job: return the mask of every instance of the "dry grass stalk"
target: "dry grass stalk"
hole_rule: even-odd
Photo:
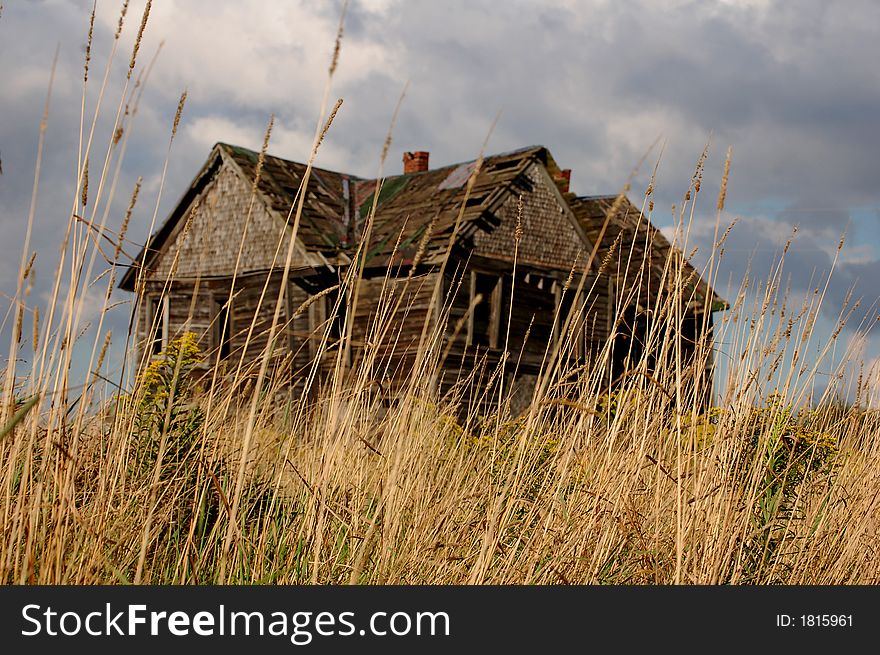
[[[348,6],[348,0],[345,0],[341,12],[340,19],[334,44],[333,53],[331,59],[331,63],[328,70],[328,77],[332,78],[334,75],[338,65],[341,48],[342,39],[344,31],[344,22]]]
[[[118,41],[120,37],[123,27],[125,18],[128,10],[129,0],[124,0],[121,8],[116,31],[114,35],[114,40]]]
[[[26,265],[22,274],[22,280],[29,280],[30,276],[33,271],[33,268],[37,254],[35,250],[31,256]]]
[[[726,154],[717,203],[716,207],[718,212],[722,212],[724,209],[727,193],[728,182],[730,174],[730,170],[732,157],[732,147],[728,147]]]
[[[339,97],[330,113],[330,114],[321,131],[314,150],[312,150],[315,154],[322,143],[334,120],[338,111],[343,103],[343,99]]]
[[[85,162],[82,175],[81,196],[81,203],[84,208],[88,202],[89,178],[89,162],[88,157]]]
[[[330,294],[339,289],[340,285],[336,284],[329,287],[311,296],[297,307],[297,309],[293,312],[292,317],[300,315],[307,310],[309,306]]]
[[[108,331],[106,335],[100,351],[95,369],[94,375],[97,376],[103,365],[104,361],[107,351],[112,339],[112,331]]]
[[[251,192],[253,197],[256,195],[259,183],[262,176],[262,171],[264,166],[275,118],[274,114],[271,114],[265,131],[262,145],[260,151],[255,169],[255,173]]]
[[[143,180],[141,176],[136,181],[135,186],[130,199],[129,204],[119,230],[118,237],[114,253],[114,262],[118,261],[128,229],[133,211],[137,202]]]
[[[34,353],[38,352],[39,340],[39,329],[40,311],[38,306],[33,309],[33,325],[32,344]]]

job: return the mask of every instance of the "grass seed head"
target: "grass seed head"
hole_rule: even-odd
[[[101,349],[98,357],[97,362],[95,369],[96,374],[101,370],[108,348],[111,342],[112,335],[112,331],[108,331],[106,335]]]
[[[27,280],[32,272],[35,261],[37,254],[35,250],[31,256],[27,264],[26,265],[22,275],[22,280]]]
[[[523,237],[523,226],[524,198],[523,194],[520,194],[517,202],[517,210],[515,230],[514,234],[516,243],[519,244]]]
[[[39,307],[35,306],[33,313],[33,322],[32,341],[33,351],[36,353],[38,350],[39,342],[40,314]]]
[[[732,147],[728,147],[725,159],[722,177],[720,185],[719,194],[716,207],[718,212],[723,211],[725,204],[727,193],[728,183],[730,172],[732,153]]]
[[[314,149],[313,157],[322,143],[334,120],[343,102],[343,98],[339,98],[336,102],[319,136]]]
[[[344,21],[347,10],[348,2],[347,0],[346,1],[343,6],[341,13],[336,37],[335,39],[333,53],[331,59],[331,63],[328,70],[328,74],[331,79],[334,75],[338,65],[344,29]]]
[[[176,135],[179,125],[187,97],[187,92],[186,90],[181,94],[175,115],[174,121],[172,127],[172,133],[171,135],[172,141]]]
[[[149,16],[151,10],[152,0],[147,0],[142,18],[135,41],[129,66],[127,77],[127,79],[130,79],[136,64],[137,57],[143,36],[145,30],[148,22]]]
[[[142,177],[138,177],[127,209],[120,228],[114,254],[114,262],[118,262],[119,256],[122,251],[125,236],[127,232],[135,205],[136,205],[139,193],[142,183]]]
[[[84,165],[81,193],[81,202],[83,207],[87,206],[88,199],[89,177],[89,161],[87,158]]]
[[[22,326],[24,310],[24,305],[21,301],[16,304],[16,319],[15,323],[14,332],[15,337],[14,340],[16,345],[20,344],[22,336]]]
[[[256,194],[262,174],[263,167],[264,167],[272,131],[274,126],[275,115],[272,113],[269,118],[268,124],[264,133],[264,138],[255,169],[255,173],[251,191],[253,196]]]
[[[129,4],[129,0],[124,0],[121,9],[116,31],[114,37],[115,41],[119,39],[122,31]]]
[[[84,74],[84,84],[88,83],[89,68],[91,57],[91,53],[96,7],[96,1],[91,10],[88,34],[85,53]]]

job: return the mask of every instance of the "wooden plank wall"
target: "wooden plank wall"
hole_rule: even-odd
[[[259,360],[267,343],[279,290],[282,284],[280,272],[275,272],[266,286],[266,274],[243,276],[237,280],[229,317],[229,362],[237,364],[243,353],[245,365]],[[219,324],[220,308],[228,302],[231,279],[208,279],[197,283],[175,282],[168,291],[168,339],[173,340],[188,330],[196,334],[207,365],[215,362],[220,336]],[[274,356],[281,357],[292,352],[293,371],[303,370],[310,362],[308,345],[309,325],[308,312],[303,312],[291,319],[291,314],[307,300],[308,294],[292,282],[286,288],[276,332],[278,336]],[[142,354],[149,335],[147,302],[138,311],[138,352]],[[156,282],[147,282],[146,296],[158,300],[166,287]],[[194,291],[198,294],[192,303]]]
[[[216,281],[205,281],[199,284],[197,291],[194,283],[177,283],[167,288],[164,284],[147,281],[145,289],[145,300],[139,304],[137,326],[138,352],[142,353],[152,328],[162,332],[162,325],[151,326],[148,311],[148,302],[162,302],[163,294],[168,296],[168,316],[167,337],[169,342],[180,337],[186,331],[196,333],[199,347],[207,354],[213,346],[214,298],[223,296],[223,284]],[[193,292],[197,293],[196,303],[192,303]]]
[[[565,316],[555,321],[557,301],[568,298],[569,305],[575,291],[574,285],[563,295],[563,281],[545,276],[539,286],[536,276],[518,273],[514,285],[510,272],[504,272],[500,301],[500,336],[497,349],[490,349],[490,355],[502,349],[506,339],[508,350],[514,358],[521,357],[520,369],[535,373],[543,360],[545,350],[561,332]],[[609,334],[609,313],[611,309],[607,283],[603,278],[593,287],[594,276],[590,276],[585,283],[582,301],[584,305],[583,316],[573,327],[578,338],[589,344],[605,342]],[[471,269],[465,271],[465,281],[459,285],[458,277],[447,279],[445,289],[451,300],[447,332],[451,340],[457,324],[461,323],[462,327],[450,344],[450,365],[457,366],[462,356],[475,349],[474,345],[468,347],[467,315],[471,300],[470,286],[467,282]],[[490,302],[490,298],[484,298],[483,302]],[[511,291],[513,300],[511,313]]]
[[[603,275],[597,280],[593,274],[585,280],[580,318],[572,323],[566,336],[562,337],[566,308],[570,308],[578,280],[574,278],[569,289],[563,294],[565,279],[562,275],[519,271],[513,284],[511,271],[498,268],[494,273],[503,277],[501,286],[498,348],[489,347],[489,339],[468,341],[468,311],[472,301],[471,273],[489,274],[489,262],[480,259],[479,264],[450,274],[445,282],[444,296],[448,298],[446,305],[448,318],[446,327],[448,356],[445,360],[441,392],[449,392],[456,384],[465,384],[465,395],[488,411],[497,400],[492,398],[495,389],[485,386],[500,362],[506,340],[509,354],[505,368],[505,388],[514,392],[518,406],[527,401],[537,374],[560,338],[565,339],[565,366],[576,366],[595,358],[609,336],[612,306],[607,277]],[[473,325],[472,330],[487,329],[490,323],[483,321]],[[557,303],[564,308],[557,319]],[[484,297],[483,302],[491,302],[490,298]],[[511,289],[513,298],[511,312]]]
[[[364,348],[376,348],[376,375],[383,379],[390,379],[392,383],[399,381],[409,373],[409,368],[415,361],[424,324],[430,308],[438,273],[431,272],[409,278],[388,279],[380,278],[365,279],[361,282],[357,312],[354,317],[352,333],[353,354],[355,361],[363,359]]]

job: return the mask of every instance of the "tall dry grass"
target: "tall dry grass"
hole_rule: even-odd
[[[319,336],[322,357],[336,359],[328,378],[319,378],[317,365],[303,376],[309,393],[289,393],[283,359],[268,348],[256,362],[237,361],[223,378],[216,369],[200,379],[190,374],[202,357],[191,335],[176,339],[156,361],[126,359],[127,371],[108,371],[105,358],[112,335],[102,328],[117,275],[95,273],[111,249],[114,265],[125,265],[126,231],[141,185],[135,186],[121,230],[110,230],[108,219],[147,68],[121,91],[112,132],[103,143],[94,130],[102,102],[90,118],[83,113],[77,182],[51,298],[43,307],[28,296],[33,261],[26,241],[11,311],[13,326],[7,363],[31,347],[29,371],[6,364],[0,427],[0,579],[7,583],[171,583],[834,584],[877,583],[880,416],[856,404],[811,395],[820,367],[834,365],[833,349],[847,316],[827,346],[807,359],[824,296],[821,290],[794,306],[781,285],[787,247],[768,281],[744,281],[711,340],[702,341],[691,360],[679,335],[687,288],[681,256],[669,257],[664,274],[667,293],[653,301],[647,348],[656,363],[634,362],[610,389],[614,339],[587,366],[573,365],[573,320],[557,316],[563,338],[548,346],[545,367],[523,412],[512,413],[510,381],[491,368],[463,371],[450,393],[439,392],[450,326],[447,302],[436,308],[439,326],[425,325],[417,360],[393,393],[377,382],[392,361],[388,353],[371,346],[349,365],[351,325],[344,325],[342,343],[333,344],[329,320]],[[98,288],[105,302],[91,336],[89,372],[83,382],[70,380],[72,352],[83,332],[86,295]],[[676,246],[686,254],[701,192],[703,154],[678,213]],[[710,357],[723,361],[722,395],[708,412],[690,373]],[[388,336],[391,315],[406,310],[406,295],[389,283],[371,326],[371,344]],[[719,229],[730,168],[729,154],[717,204],[716,240],[703,273],[711,283],[717,275],[727,233]],[[341,105],[326,113],[342,33],[341,22],[309,166]],[[351,266],[340,283],[348,303],[357,303],[363,264]],[[284,333],[284,298],[267,296],[260,301],[275,309],[270,343]],[[102,101],[125,17],[126,2],[99,94]],[[290,271],[292,254],[279,235],[277,270]],[[148,3],[128,67],[130,81],[148,19]],[[632,244],[620,242],[605,267],[633,255]],[[566,294],[585,294],[583,279],[573,272]],[[302,211],[301,193],[289,210],[295,235]],[[651,219],[654,182],[645,193],[642,221]],[[185,93],[170,131],[169,154],[184,110]],[[32,344],[24,338],[27,317],[33,321]],[[635,298],[618,298],[618,317]],[[375,203],[362,241],[369,241]],[[392,137],[389,130],[378,178]]]

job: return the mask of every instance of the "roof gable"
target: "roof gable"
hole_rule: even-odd
[[[538,162],[533,162],[522,174],[524,183],[528,185],[528,192],[522,190],[509,194],[495,214],[500,223],[490,231],[478,231],[474,237],[474,254],[512,262],[516,250],[516,260],[520,263],[554,268],[565,271],[575,268],[582,268],[588,257],[591,246],[576,222],[571,210],[544,166]],[[522,199],[522,216],[520,217],[520,199]],[[517,235],[518,226],[522,234]]]
[[[231,275],[239,260],[239,272],[263,270],[278,265],[275,255],[296,189],[288,190],[287,185],[298,184],[305,166],[267,156],[255,195],[253,189],[258,153],[218,142],[202,168],[162,225],[150,238],[120,282],[120,289],[134,290],[136,274],[142,265],[146,267],[148,276],[160,279],[167,277],[173,267],[177,279],[199,276]],[[306,207],[297,240],[294,265],[311,266],[324,264],[323,258],[314,255],[315,248],[306,246],[303,238],[312,236],[308,226],[323,220],[316,218],[313,203]],[[319,169],[312,169],[309,198],[315,198],[313,186],[323,187]],[[282,258],[286,255],[289,241],[286,234],[279,253]],[[330,219],[332,208],[322,210]]]
[[[269,270],[286,256],[290,235],[283,222],[257,198],[253,196],[251,188],[230,162],[223,162],[198,196],[159,248],[158,253],[148,271],[148,278],[165,280],[172,274],[177,279],[191,279],[198,277],[225,276],[236,270],[243,271]],[[304,266],[303,252],[298,252],[293,266]]]
[[[222,161],[215,149],[193,180],[164,222],[154,234],[150,235],[146,243],[119,282],[119,287],[124,290],[134,291],[137,275],[142,266],[149,266],[158,255],[162,244],[166,241],[177,227],[180,219],[213,177]]]
[[[359,178],[312,166],[297,237],[307,251],[332,253],[346,246],[346,240],[349,233],[348,225],[351,219],[351,185]],[[284,220],[292,219],[292,211],[307,165],[272,156],[266,154],[257,187],[268,207]],[[259,154],[247,149],[226,144],[217,144],[240,169],[245,180],[252,183],[256,176]]]
[[[527,170],[536,162],[543,161],[547,154],[543,147],[536,146],[508,153],[485,157],[468,196],[467,183],[476,166],[474,160],[427,171],[386,178],[379,196],[368,255],[371,265],[382,266],[391,263],[407,263],[424,244],[424,262],[429,263],[440,261],[445,255],[450,238],[458,223],[456,245],[468,249],[479,232],[493,232],[501,223],[503,218],[498,214],[511,197],[530,192],[534,185],[527,177]],[[369,191],[362,208],[369,210],[376,181],[361,181],[358,187]],[[383,191],[392,185],[396,191],[383,199]]]

